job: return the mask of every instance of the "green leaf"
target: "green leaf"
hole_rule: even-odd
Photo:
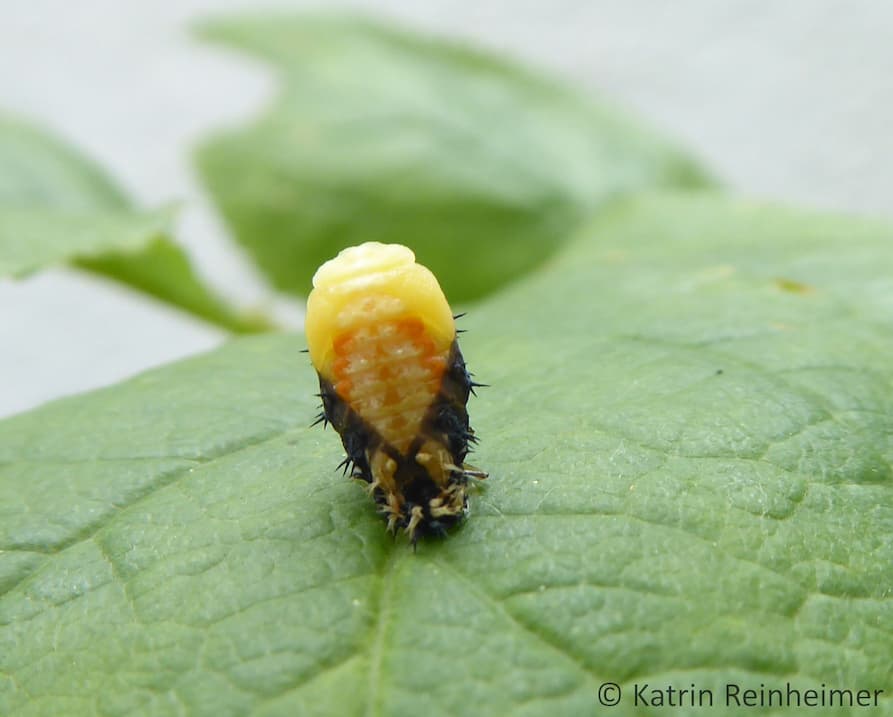
[[[624,688],[618,715],[656,712],[633,703],[634,686],[714,689],[720,714],[728,682],[744,688],[886,690],[872,714],[893,715],[890,657],[893,643],[893,362],[893,229],[884,225],[703,197],[658,197],[613,207],[547,267],[471,312],[462,346],[476,374],[492,385],[470,407],[482,443],[474,461],[491,471],[464,525],[443,541],[423,541],[415,554],[403,538],[392,542],[363,490],[333,471],[341,452],[336,435],[311,428],[315,377],[293,336],[244,339],[206,356],[156,370],[112,388],[58,402],[0,423],[0,713],[7,715],[496,715],[600,714],[597,687],[610,680]],[[754,706],[737,714],[786,713]]]
[[[238,315],[207,288],[193,271],[184,252],[169,239],[173,211],[169,209],[147,211],[135,209],[119,189],[92,163],[44,132],[16,119],[0,114],[0,276],[20,277],[49,266],[70,263],[114,279],[233,331],[252,332],[271,328],[266,320]]]
[[[439,276],[447,294],[455,301],[482,296],[544,261],[588,214],[616,195],[656,185],[702,185],[705,177],[690,160],[613,111],[538,74],[481,51],[395,29],[364,19],[308,15],[218,21],[203,26],[202,36],[260,57],[276,66],[283,91],[273,107],[251,127],[225,133],[204,145],[197,156],[200,171],[238,240],[280,290],[306,295],[315,268],[343,247],[371,240],[404,243]]]

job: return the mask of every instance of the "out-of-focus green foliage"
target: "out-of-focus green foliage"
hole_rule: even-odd
[[[157,298],[233,331],[251,332],[270,328],[266,321],[238,315],[204,286],[191,268],[183,251],[169,239],[173,211],[167,210],[144,211],[134,208],[125,196],[98,167],[46,133],[18,119],[0,114],[0,276],[20,277],[51,265],[74,264],[137,288]]]
[[[618,195],[659,185],[703,186],[705,176],[687,157],[640,128],[627,117],[530,70],[472,48],[395,29],[368,20],[312,15],[224,20],[202,26],[202,36],[263,58],[275,67],[282,90],[273,107],[250,127],[224,133],[204,145],[197,158],[201,172],[237,239],[279,289],[305,295],[316,267],[343,247],[371,240],[406,244],[437,274],[451,301],[481,297],[533,268],[556,250],[585,217]]]

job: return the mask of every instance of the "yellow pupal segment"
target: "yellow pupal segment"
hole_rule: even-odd
[[[335,344],[340,338],[361,328],[380,323],[415,318],[423,323],[426,335],[434,342],[436,352],[446,354],[455,338],[455,325],[449,305],[435,277],[427,268],[416,263],[414,253],[403,245],[368,242],[342,251],[335,258],[324,263],[313,277],[313,289],[308,299],[305,327],[311,361],[319,374],[327,380],[334,380]]]

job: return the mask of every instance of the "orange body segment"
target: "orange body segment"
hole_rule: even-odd
[[[335,358],[332,367],[335,388],[341,398],[389,443],[402,453],[406,453],[439,389],[448,358],[438,352],[434,342],[427,334],[423,323],[415,317],[370,323],[360,328],[351,329],[335,337],[333,343]]]

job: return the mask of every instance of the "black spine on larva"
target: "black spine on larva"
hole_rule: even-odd
[[[367,449],[372,449],[381,442],[381,438],[338,395],[331,383],[320,377],[320,391],[325,417],[341,437],[342,443],[347,454],[347,465],[354,464],[354,474],[370,483],[374,480],[367,459]]]
[[[474,441],[473,432],[469,425],[469,419],[466,406],[472,386],[471,378],[467,370],[458,342],[454,341],[451,348],[447,369],[443,377],[440,391],[432,404],[425,421],[425,431],[435,436],[445,435],[448,449],[456,466],[461,466],[468,452],[468,443]]]

